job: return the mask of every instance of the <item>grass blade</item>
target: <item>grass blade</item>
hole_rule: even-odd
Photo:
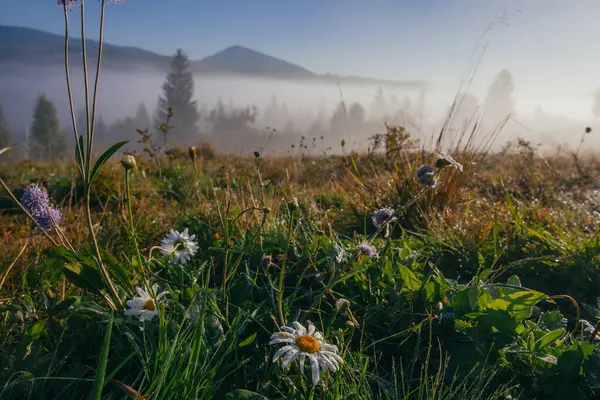
[[[98,367],[90,400],[101,400],[102,390],[104,385],[105,375],[110,349],[110,343],[111,339],[112,329],[114,318],[113,312],[111,311],[104,339],[99,361]]]

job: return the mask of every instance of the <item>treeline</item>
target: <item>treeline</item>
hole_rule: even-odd
[[[421,122],[424,98],[398,100],[393,94],[387,96],[381,87],[377,90],[368,109],[358,102],[340,102],[330,111],[322,103],[316,112],[293,112],[274,95],[270,104],[260,111],[255,105],[239,106],[230,101],[226,103],[220,100],[213,106],[200,105],[194,100],[195,84],[187,55],[179,48],[171,60],[170,69],[163,84],[153,112],[149,113],[145,102],[139,105],[134,115],[107,124],[99,113],[95,128],[95,148],[97,153],[119,140],[130,140],[129,150],[141,150],[151,136],[155,145],[167,150],[171,147],[185,147],[207,142],[219,150],[251,152],[259,148],[278,151],[299,149],[321,152],[331,149],[339,150],[342,139],[349,145],[366,146],[371,137],[382,130],[384,120],[391,125],[402,125],[412,132]],[[446,111],[453,116],[447,128],[460,129],[481,115],[490,126],[515,113],[514,82],[509,70],[501,70],[491,84],[486,97],[481,101],[471,93],[462,93]],[[47,161],[73,154],[71,126],[66,129],[60,126],[55,105],[42,93],[36,100],[25,146],[19,146],[21,154],[31,159]],[[0,106],[0,149],[13,143],[7,119]],[[76,119],[80,134],[86,129],[85,111],[78,111]],[[594,98],[592,109],[596,117],[600,119],[600,89]],[[534,119],[541,116],[549,117],[538,110],[533,114]]]

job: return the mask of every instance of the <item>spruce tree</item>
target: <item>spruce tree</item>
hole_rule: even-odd
[[[505,69],[499,72],[489,89],[487,97],[485,101],[485,106],[486,120],[492,124],[496,124],[508,117],[510,115],[514,113],[514,103],[513,94],[515,86],[511,73]]]
[[[4,148],[11,145],[11,137],[10,128],[7,120],[4,114],[2,107],[0,105],[0,149]]]
[[[60,130],[60,125],[53,102],[48,99],[45,94],[41,94],[36,101],[31,129],[31,137],[34,141],[32,149],[36,158],[44,160],[52,160],[65,154],[66,150],[66,140]]]
[[[143,130],[148,128],[149,130],[150,126],[150,118],[146,107],[144,103],[140,103],[136,112],[135,118],[134,118],[137,129],[139,129]]]
[[[196,134],[197,129],[196,125],[199,119],[196,101],[193,100],[194,92],[194,82],[187,55],[179,48],[171,60],[170,67],[170,71],[162,87],[163,94],[159,98],[159,103],[157,119],[156,123],[159,125],[165,123],[167,118],[169,108],[171,108],[173,115],[169,123],[169,136],[173,135],[179,139],[179,141],[188,142],[193,139]]]

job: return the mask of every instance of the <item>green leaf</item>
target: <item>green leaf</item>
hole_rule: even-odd
[[[75,298],[68,298],[54,306],[49,312],[50,316],[53,316],[58,314],[61,312],[66,310],[78,300]]]
[[[566,330],[562,328],[548,333],[543,336],[536,342],[534,347],[535,351],[540,351],[562,337],[566,334]]]
[[[440,284],[434,281],[430,281],[423,286],[423,289],[426,303],[430,305],[440,300],[442,296]]]
[[[86,290],[99,294],[104,287],[102,277],[100,273],[97,269],[85,264],[75,262],[66,264],[63,271],[68,280],[80,288]]]
[[[102,166],[107,162],[112,155],[116,152],[124,145],[129,141],[121,141],[107,149],[98,159],[95,164],[91,172],[89,179],[90,184],[94,178],[99,171]]]
[[[404,287],[414,291],[419,290],[421,286],[421,282],[411,270],[404,265],[400,265],[399,270],[402,281],[403,279]]]
[[[95,400],[101,400],[102,396],[102,390],[104,386],[105,377],[108,358],[110,351],[110,345],[114,316],[112,312],[111,313],[106,330],[104,339],[100,355],[100,357],[93,388],[90,399]]]
[[[53,247],[46,248],[43,252],[46,256],[66,263],[70,263],[79,261],[75,255],[64,246],[59,246]]]
[[[230,392],[226,394],[226,399],[231,400],[269,400],[268,398],[255,392],[243,389],[237,389],[237,390]]]
[[[256,332],[241,342],[239,343],[238,347],[243,347],[247,346],[251,344],[255,341],[257,334]]]
[[[543,328],[550,330],[553,330],[561,328],[567,328],[567,320],[559,311],[553,310],[553,311],[544,312],[540,316],[538,325]]]
[[[488,305],[488,308],[496,310],[504,310],[509,312],[517,321],[521,321],[531,316],[533,307],[539,302],[548,298],[548,296],[541,292],[530,290],[525,291],[521,291],[503,296],[495,300]]]
[[[29,334],[30,337],[35,340],[35,339],[39,338],[42,334],[46,332],[47,324],[46,325],[46,320],[43,320],[38,322],[30,329]]]
[[[517,337],[518,322],[506,311],[502,310],[487,310],[486,312],[478,317],[480,331],[490,334],[494,332],[494,329],[505,335],[512,337]]]
[[[479,289],[475,286],[471,286],[461,290],[457,291],[453,296],[452,303],[454,308],[458,311],[462,313],[468,313],[473,312],[478,310],[479,302]]]
[[[108,270],[111,276],[115,279],[118,284],[126,290],[129,294],[133,294],[134,292],[133,284],[129,276],[129,274],[125,266],[118,261],[118,260],[105,250],[101,249],[102,260],[109,267]]]
[[[515,286],[518,287],[522,287],[521,281],[517,275],[513,275],[509,277],[507,281],[507,285]],[[517,289],[510,287],[505,287],[504,289],[504,293],[509,294],[515,293],[519,291],[519,289]]]

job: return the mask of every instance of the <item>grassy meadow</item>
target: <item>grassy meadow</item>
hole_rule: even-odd
[[[419,166],[436,162],[435,153],[410,150],[389,154],[353,154],[323,157],[293,156],[263,159],[258,153],[251,157],[206,153],[161,158],[161,169],[151,158],[137,158],[110,159],[95,178],[90,195],[90,215],[101,258],[101,265],[86,227],[85,187],[72,160],[49,164],[9,161],[1,163],[0,176],[7,188],[1,195],[0,311],[2,315],[0,393],[2,399],[100,398],[105,399],[526,399],[597,399],[600,382],[600,352],[595,340],[599,270],[596,209],[600,203],[595,185],[600,169],[596,158],[558,155],[541,159],[523,142],[517,149],[490,154],[462,148],[453,155],[463,168],[438,161],[434,174],[436,186],[419,181]],[[272,360],[281,343],[269,344],[273,334],[296,321],[321,333],[325,343],[337,345],[338,369],[320,367],[318,384],[312,384],[310,356],[301,371],[296,357],[286,366]],[[63,211],[62,220],[44,233],[16,203],[31,182],[47,189],[52,203]],[[188,261],[176,263],[160,242],[171,229],[193,235],[198,249]],[[125,313],[138,288],[152,288],[149,309],[157,314],[149,322]],[[387,207],[394,211],[382,222],[373,218],[376,210]],[[308,355],[315,348],[301,347]]]
[[[137,131],[149,143],[142,154],[122,153],[123,141],[103,150],[95,141],[96,95],[100,80],[105,4],[125,2],[101,0],[100,39],[89,58],[97,66],[92,74],[87,71],[84,1],[58,0],[65,22],[65,77],[71,110],[73,157],[51,162],[22,161],[11,146],[0,151],[0,400],[15,399],[184,399],[356,399],[425,400],[600,399],[600,266],[598,228],[600,221],[599,162],[595,155],[566,151],[543,156],[524,139],[495,152],[490,150],[499,130],[486,131],[474,120],[462,130],[443,129],[429,147],[413,142],[402,127],[388,127],[386,133],[375,138],[379,150],[352,153],[341,143],[341,154],[302,155],[302,142],[289,156],[235,155],[215,152],[208,146],[180,150],[153,148],[147,131]],[[84,123],[77,122],[69,71],[69,26],[77,30],[80,22],[83,74],[86,81]],[[165,92],[184,96],[193,111],[193,80],[179,51],[179,75],[166,79]],[[41,96],[36,125],[41,138],[59,125],[54,106]],[[166,95],[165,123],[159,126],[167,142],[170,116],[179,115]],[[185,90],[171,90],[170,82],[185,82]],[[452,124],[454,103],[445,128]],[[246,121],[243,113],[233,119]]]

